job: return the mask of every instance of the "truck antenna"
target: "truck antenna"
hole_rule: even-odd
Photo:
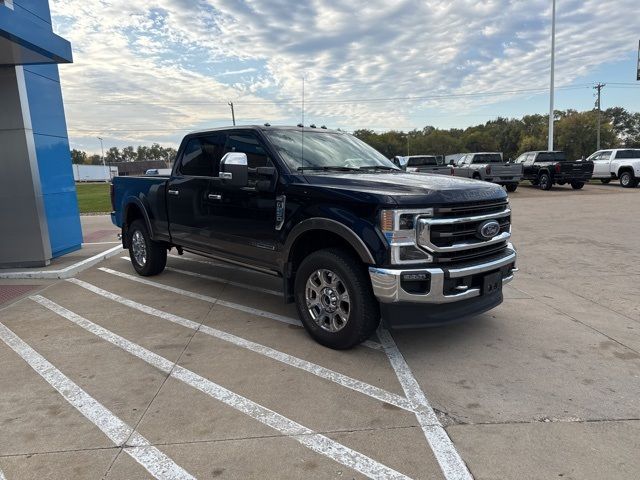
[[[300,125],[302,130],[301,133],[301,168],[304,173],[304,126],[305,104],[305,77],[303,73],[302,80],[302,99],[301,120],[302,120]]]

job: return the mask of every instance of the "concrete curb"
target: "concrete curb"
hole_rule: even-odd
[[[69,266],[63,269],[57,270],[27,271],[0,272],[0,279],[65,279],[70,278],[78,273],[91,267],[100,262],[120,253],[124,248],[120,245],[117,246]]]

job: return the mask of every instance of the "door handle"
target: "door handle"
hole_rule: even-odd
[[[213,200],[222,200],[222,195],[218,194],[209,194],[207,195],[208,199]]]
[[[168,190],[168,194],[176,196],[179,195],[179,191],[177,190],[170,190],[172,189]]]

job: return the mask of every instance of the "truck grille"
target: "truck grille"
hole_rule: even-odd
[[[417,238],[419,246],[434,256],[434,261],[440,263],[462,262],[494,255],[506,248],[511,235],[511,212],[506,201],[478,204],[460,205],[452,207],[436,208],[434,217],[419,219],[417,226]],[[484,223],[495,219],[499,227],[497,233],[489,239],[484,238],[479,235],[479,230]]]

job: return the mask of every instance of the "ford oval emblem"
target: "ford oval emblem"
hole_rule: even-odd
[[[480,224],[477,231],[477,236],[484,240],[488,240],[496,236],[499,232],[501,227],[499,223],[495,220],[489,220]]]

